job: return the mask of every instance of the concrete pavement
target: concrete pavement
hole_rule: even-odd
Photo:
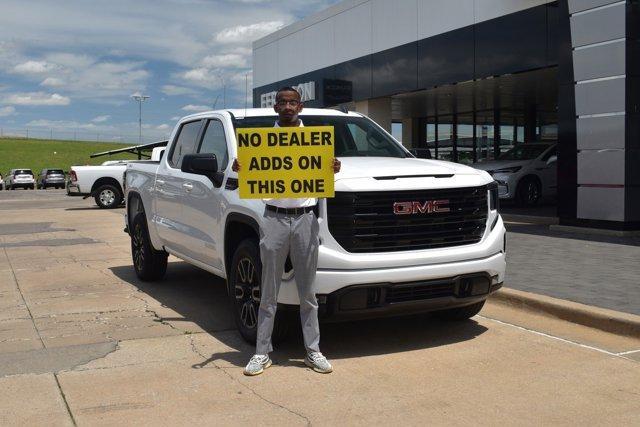
[[[133,424],[184,425],[188,424],[249,425],[421,424],[536,425],[614,424],[637,425],[640,421],[640,339],[614,335],[492,302],[474,320],[450,324],[425,316],[322,325],[322,349],[334,363],[334,374],[319,375],[304,367],[301,338],[295,338],[279,346],[272,356],[276,364],[261,376],[248,379],[241,370],[253,351],[235,332],[222,280],[172,258],[166,280],[152,284],[138,281],[131,266],[128,237],[122,231],[122,210],[103,211],[92,207],[91,201],[45,195],[52,203],[46,208],[35,193],[9,200],[0,195],[0,361],[0,425],[102,425]]]

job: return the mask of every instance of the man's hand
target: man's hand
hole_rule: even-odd
[[[334,173],[336,173],[340,172],[341,166],[341,161],[336,158],[334,158],[333,161],[333,169]]]
[[[232,166],[232,171],[237,172],[241,171],[240,170],[240,165],[237,159],[238,158],[234,158],[234,160]]]

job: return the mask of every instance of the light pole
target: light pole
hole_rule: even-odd
[[[135,94],[130,96],[139,103],[139,144],[142,144],[142,103],[148,99],[150,98],[150,96],[139,94]]]

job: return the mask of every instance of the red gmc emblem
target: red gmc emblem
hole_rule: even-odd
[[[422,213],[423,214],[450,212],[449,203],[449,199],[445,200],[436,200],[426,201],[423,203],[417,201],[397,202],[393,203],[393,210],[395,215],[406,215]]]

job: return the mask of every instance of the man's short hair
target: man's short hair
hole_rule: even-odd
[[[301,100],[301,95],[298,91],[298,90],[290,86],[286,86],[279,89],[276,94],[276,101],[277,101],[281,92],[294,92],[298,95],[298,99]]]

